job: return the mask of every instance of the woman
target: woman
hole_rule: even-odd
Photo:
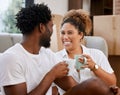
[[[80,55],[82,54],[86,59],[86,63],[83,67],[82,65],[82,69],[78,70],[77,70],[74,68],[70,69],[70,75],[73,76],[76,81],[80,83],[83,81],[88,79],[92,77],[97,77],[103,80],[106,84],[110,86],[111,85],[116,85],[116,77],[113,70],[110,65],[107,58],[106,57],[103,53],[102,51],[96,49],[88,48],[83,45],[82,44],[82,40],[84,37],[84,35],[89,34],[89,33],[91,30],[92,24],[91,26],[91,21],[88,14],[84,11],[79,9],[80,10],[72,10],[67,13],[66,14],[63,19],[61,26],[61,39],[64,46],[64,49],[58,52],[57,53],[58,56],[62,58],[62,60],[71,60],[72,63],[75,64],[74,60],[75,55]],[[80,63],[82,60],[83,62],[83,58],[79,58]],[[72,67],[74,67],[73,65]],[[68,62],[69,64],[69,61]]]

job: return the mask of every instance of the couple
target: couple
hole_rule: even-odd
[[[49,49],[45,49],[50,46],[50,38],[52,34],[53,31],[52,26],[53,28],[53,23],[50,9],[45,5],[43,4],[36,4],[28,8],[23,8],[17,13],[16,18],[17,22],[16,25],[23,35],[23,41],[20,43],[18,43],[4,52],[0,60],[0,85],[2,88],[2,95],[51,95],[52,93],[52,86],[53,82],[59,86],[61,88],[66,91],[71,88],[77,85],[79,80],[78,76],[76,74],[76,70],[69,76],[67,76],[67,75],[69,71],[68,66],[69,65],[64,62],[60,62],[58,57]],[[90,78],[96,76],[103,80],[107,85],[116,85],[116,78],[112,69],[109,64],[107,59],[102,52],[93,49],[89,49],[82,45],[78,44],[82,39],[83,38],[85,33],[89,32],[91,26],[89,22],[88,16],[81,12],[81,16],[78,9],[76,12],[75,10],[67,13],[65,17],[64,16],[63,22],[61,25],[61,37],[66,50],[61,51],[56,54],[62,58],[61,54],[65,55],[66,57],[72,59],[75,54],[80,54],[87,53],[90,55],[84,55],[87,59],[87,65],[84,66],[84,74],[88,73],[87,74],[83,80],[89,79]],[[107,68],[102,66],[106,64]],[[73,16],[75,12],[76,16]],[[80,74],[82,74],[82,71],[80,71]],[[95,67],[98,66],[98,68]]]

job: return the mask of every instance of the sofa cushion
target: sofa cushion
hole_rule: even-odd
[[[108,48],[107,43],[105,39],[99,36],[85,36],[84,40],[85,38],[85,43],[86,47],[98,49],[101,50],[108,58]]]
[[[10,34],[13,45],[22,41],[22,34]]]
[[[3,52],[7,49],[13,45],[10,35],[7,33],[0,33],[0,52]]]

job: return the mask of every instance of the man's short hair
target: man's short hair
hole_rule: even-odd
[[[23,8],[16,14],[16,18],[17,22],[16,25],[18,29],[21,29],[19,30],[23,33],[21,34],[31,34],[31,33],[34,29],[34,28],[40,24],[41,23],[46,24],[50,21],[52,16],[51,15],[51,10],[46,6],[48,5],[44,5],[43,3],[41,4],[34,4],[31,6],[24,8]]]

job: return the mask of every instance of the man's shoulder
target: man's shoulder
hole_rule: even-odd
[[[46,48],[42,47],[41,48],[39,52],[41,53],[54,54],[56,53],[54,52],[49,48]]]
[[[19,44],[15,44],[15,45],[9,48],[5,51],[2,53],[2,57],[7,58],[12,58],[10,59],[15,58],[16,58],[17,55],[19,55],[20,49],[20,48]]]
[[[2,53],[5,53],[15,51],[19,49],[20,48],[20,44],[18,43],[14,45],[9,48],[4,52]]]
[[[67,53],[65,49],[63,49],[57,52],[56,53],[57,56],[61,56],[62,57],[66,55]]]
[[[40,50],[39,54],[45,56],[49,58],[55,58],[56,55],[55,52],[54,53],[51,49],[42,47]]]

